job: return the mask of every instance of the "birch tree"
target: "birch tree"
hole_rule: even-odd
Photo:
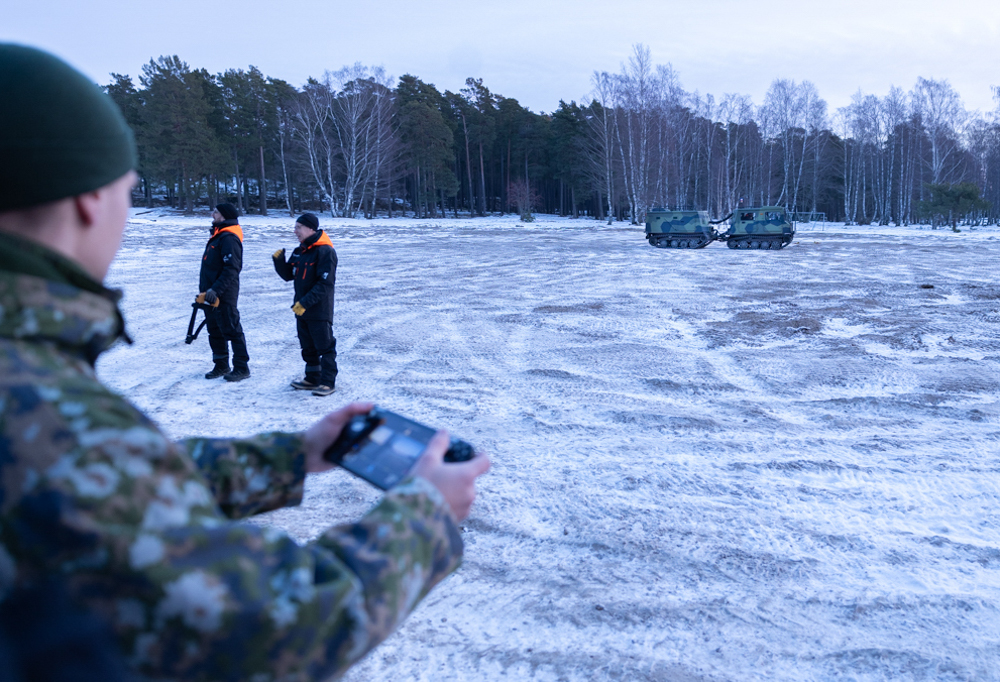
[[[749,124],[752,118],[753,106],[749,96],[734,94],[726,94],[721,100],[718,111],[718,120],[724,125],[723,140],[723,148],[725,157],[724,170],[724,192],[726,199],[724,213],[730,213],[736,208],[745,186],[747,172],[746,161],[748,154]]]
[[[617,97],[617,80],[607,72],[594,72],[592,77],[592,95],[597,106],[591,108],[596,110],[588,120],[590,124],[592,147],[601,161],[600,170],[603,176],[605,192],[608,203],[608,226],[614,222],[614,166],[616,130],[616,121],[614,107]]]
[[[336,216],[339,209],[337,184],[339,147],[332,122],[332,100],[334,96],[328,82],[320,82],[314,79],[309,79],[293,111],[293,135],[301,144],[307,160],[311,176],[323,198],[327,202],[332,217]]]
[[[941,81],[930,79],[919,78],[912,94],[915,111],[919,116],[926,131],[930,146],[930,160],[931,182],[935,184],[952,181],[954,172],[954,158],[960,150],[960,131],[968,116],[958,95],[946,80]]]
[[[634,45],[632,55],[623,67],[623,72],[619,78],[618,99],[619,122],[616,128],[616,141],[621,155],[624,174],[625,188],[629,203],[632,223],[636,224],[643,219],[649,196],[648,190],[650,163],[649,143],[655,108],[657,85],[649,49],[642,45]]]
[[[377,97],[376,92],[378,85],[372,77],[370,69],[358,63],[326,75],[327,86],[334,94],[330,101],[330,119],[336,138],[343,175],[342,180],[343,201],[342,205],[342,217],[350,217],[359,210],[364,198],[363,190],[374,165],[377,146],[375,118],[372,114]]]

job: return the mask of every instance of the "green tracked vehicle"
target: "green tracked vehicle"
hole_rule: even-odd
[[[654,208],[646,212],[645,232],[650,245],[661,248],[703,248],[713,241],[717,236],[706,211],[676,211]]]
[[[733,212],[729,229],[718,238],[725,241],[730,249],[764,249],[779,250],[790,244],[795,234],[795,228],[784,208],[779,206],[769,206],[756,208],[738,208]]]

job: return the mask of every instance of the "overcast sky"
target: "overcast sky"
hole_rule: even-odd
[[[672,64],[687,91],[749,94],[757,105],[774,78],[812,81],[833,110],[848,103],[855,90],[884,95],[893,84],[909,90],[919,76],[950,80],[969,109],[996,109],[990,86],[1000,85],[1000,0],[500,0],[369,0],[362,2],[307,0],[172,0],[168,2],[123,2],[112,0],[0,0],[0,39],[48,48],[103,84],[111,71],[136,76],[143,63],[162,54],[176,54],[192,66],[214,72],[255,65],[267,74],[300,86],[306,79],[354,62],[384,66],[394,77],[410,72],[442,89],[459,90],[468,76],[481,77],[492,92],[515,98],[534,111],[553,111],[561,100],[585,99],[594,70],[617,72],[637,42],[649,46],[655,64]]]

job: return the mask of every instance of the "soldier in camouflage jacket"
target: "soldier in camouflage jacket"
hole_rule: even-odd
[[[303,547],[281,532],[239,521],[257,513],[300,502],[306,472],[323,470],[320,454],[350,417],[371,407],[358,404],[332,414],[305,433],[270,433],[247,439],[191,439],[175,444],[130,402],[106,389],[93,373],[96,357],[125,334],[116,294],[100,284],[119,244],[134,176],[134,152],[104,166],[91,162],[79,171],[90,185],[64,184],[84,193],[57,201],[61,195],[42,196],[39,209],[0,187],[0,612],[11,597],[57,581],[75,609],[82,607],[111,627],[123,657],[133,671],[157,680],[314,680],[340,674],[393,631],[429,590],[459,565],[463,546],[455,522],[466,515],[474,494],[474,479],[489,467],[484,456],[462,464],[442,464],[448,436],[439,433],[409,479],[386,494],[381,503],[357,523],[331,528],[314,542]],[[0,45],[0,89],[14,93],[58,78],[78,80],[75,97],[61,102],[62,87],[41,94],[41,106],[70,110],[65,126],[90,125],[107,117],[95,86],[55,58],[25,47]],[[12,125],[0,126],[0,149],[37,138]],[[25,64],[42,72],[3,82]],[[112,135],[78,134],[103,145]],[[77,157],[66,157],[68,178]],[[8,113],[0,103],[0,125]]]

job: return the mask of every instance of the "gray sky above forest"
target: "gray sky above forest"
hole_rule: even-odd
[[[108,83],[110,71],[137,76],[142,64],[162,54],[176,54],[192,66],[215,72],[254,65],[266,74],[300,86],[306,78],[356,62],[384,66],[390,75],[413,74],[441,89],[459,90],[467,76],[481,77],[492,92],[514,98],[535,111],[553,111],[561,100],[584,100],[594,70],[618,72],[637,42],[649,46],[655,64],[672,64],[686,90],[720,97],[726,93],[746,93],[759,105],[772,79],[811,80],[832,110],[847,104],[855,91],[884,96],[893,84],[909,91],[919,76],[950,80],[968,109],[995,110],[991,86],[1000,85],[1000,3],[995,0],[508,0],[497,1],[421,0],[239,0],[174,0],[164,3],[111,0],[0,0],[0,38],[46,48],[65,58],[100,83]]]

